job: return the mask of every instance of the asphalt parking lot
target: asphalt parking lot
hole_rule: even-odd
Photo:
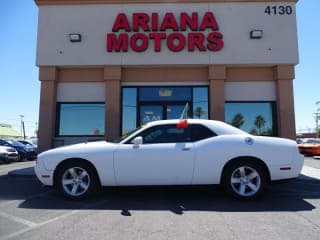
[[[216,239],[319,239],[320,227],[320,160],[306,158],[303,175],[292,182],[268,187],[263,198],[255,201],[238,201],[228,198],[219,187],[168,187],[122,188],[104,189],[99,195],[94,198],[80,202],[65,200],[49,188],[44,188],[34,176],[12,176],[7,173],[15,169],[27,169],[33,166],[35,162],[25,162],[6,165],[0,165],[0,239],[90,239]]]

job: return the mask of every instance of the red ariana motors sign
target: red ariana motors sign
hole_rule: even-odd
[[[175,15],[171,12],[167,12],[160,22],[158,13],[151,13],[150,15],[146,13],[133,13],[131,17],[132,19],[132,24],[130,24],[127,15],[124,13],[119,13],[114,23],[112,30],[113,33],[108,33],[106,47],[108,52],[127,52],[130,48],[135,52],[142,52],[150,48],[151,48],[156,52],[160,52],[162,42],[165,42],[168,49],[174,52],[179,52],[187,49],[190,53],[196,50],[201,51],[219,51],[224,47],[223,36],[219,31],[219,27],[213,12],[206,12],[201,19],[197,11],[190,14],[184,12],[180,13],[178,21]],[[166,33],[167,30],[172,30],[170,33]],[[188,30],[188,33],[182,34]]]

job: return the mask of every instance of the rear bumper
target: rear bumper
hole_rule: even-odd
[[[304,156],[300,154],[296,154],[290,164],[284,165],[275,165],[271,167],[271,181],[285,180],[297,178],[300,174],[304,163]]]

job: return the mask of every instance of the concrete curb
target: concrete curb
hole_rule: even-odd
[[[30,167],[26,168],[20,169],[9,171],[8,174],[10,177],[21,178],[36,178],[35,171],[34,172],[34,167]]]

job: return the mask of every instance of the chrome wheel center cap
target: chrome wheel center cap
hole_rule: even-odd
[[[250,183],[249,182],[248,178],[244,177],[242,178],[241,179],[241,183],[246,184]]]

